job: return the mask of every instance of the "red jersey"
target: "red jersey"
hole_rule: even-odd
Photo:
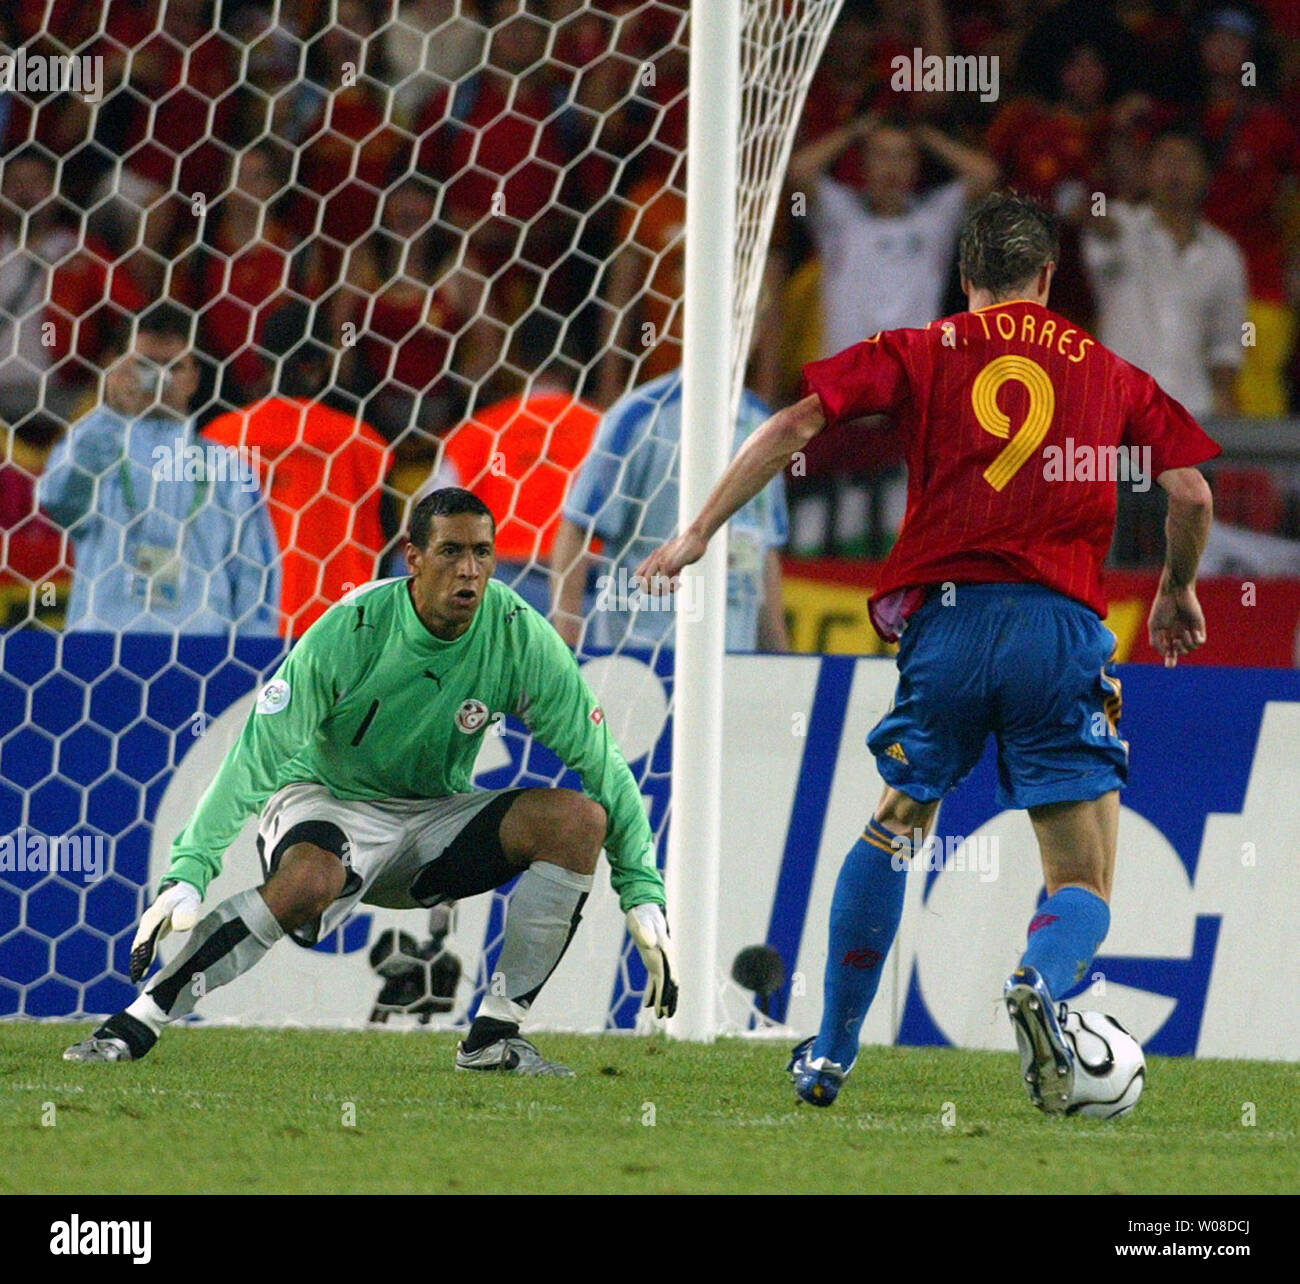
[[[932,322],[926,329],[888,331],[804,368],[804,392],[818,396],[829,426],[873,414],[890,415],[904,443],[909,473],[906,517],[869,605],[874,626],[886,641],[897,640],[907,615],[924,601],[928,587],[946,582],[1029,582],[1045,585],[1106,614],[1100,574],[1113,537],[1118,476],[1155,478],[1168,469],[1201,464],[1220,450],[1182,406],[1163,392],[1150,376],[1108,350],[1084,330],[1034,302],[1016,300]]]
[[[1237,110],[1217,104],[1207,109],[1202,118],[1202,132],[1219,159],[1205,197],[1205,217],[1236,240],[1246,258],[1250,298],[1281,304],[1285,302],[1285,230],[1276,208],[1288,177],[1300,172],[1300,139],[1283,112],[1266,102]]]
[[[357,305],[353,319],[361,336],[358,355],[369,379],[380,385],[395,381],[409,391],[426,392],[448,373],[448,359],[454,337],[468,320],[454,307],[450,291],[403,280],[390,284]]]
[[[555,201],[561,172],[569,161],[556,123],[557,103],[549,88],[530,80],[511,86],[511,78],[495,72],[481,72],[433,96],[421,114],[416,130],[422,138],[417,169],[445,183],[444,208],[465,211],[472,224],[491,210],[498,191],[502,194],[504,211],[513,219],[526,221]]]

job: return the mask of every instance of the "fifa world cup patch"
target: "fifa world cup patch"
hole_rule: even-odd
[[[886,755],[905,764],[909,763],[907,757],[900,743],[896,742],[888,747],[885,751]]]
[[[273,679],[263,687],[256,704],[257,714],[270,715],[280,712],[288,706],[291,699],[290,683],[282,679]]]

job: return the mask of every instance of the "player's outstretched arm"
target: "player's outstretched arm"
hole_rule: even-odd
[[[330,708],[329,685],[320,670],[309,631],[262,690],[237,743],[228,752],[211,784],[201,797],[189,822],[173,842],[171,864],[159,887],[159,896],[141,918],[132,945],[131,978],[138,982],[148,970],[160,941],[171,931],[188,931],[199,920],[199,906],[210,882],[221,870],[224,854],[248,816],[254,813],[274,791],[279,767],[290,760],[309,739]]]
[[[725,471],[698,516],[686,531],[651,554],[637,569],[636,576],[652,594],[676,587],[675,581],[685,567],[701,559],[711,538],[733,514],[757,495],[827,424],[818,395],[811,395],[773,415],[751,435]]]
[[[573,657],[554,629],[534,612],[527,612],[521,619],[528,632],[520,706],[530,730],[581,777],[584,792],[603,806],[609,821],[604,845],[612,884],[647,969],[648,982],[646,1002],[661,1018],[674,1015],[678,992],[671,939],[664,911],[665,897],[663,878],[657,867],[654,837],[638,785],[609,729],[604,714]]]
[[[1166,560],[1148,622],[1150,644],[1164,659],[1166,667],[1174,667],[1179,657],[1190,653],[1206,641],[1206,629],[1204,616],[1195,592],[1195,579],[1208,536],[1212,518],[1212,497],[1209,486],[1196,467],[1168,469],[1156,479],[1168,495],[1169,504],[1166,525]]]

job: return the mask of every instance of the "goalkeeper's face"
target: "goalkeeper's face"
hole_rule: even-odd
[[[493,574],[496,562],[493,524],[488,516],[472,513],[434,516],[428,540],[423,550],[410,543],[406,549],[407,564],[412,574],[412,591],[415,606],[422,620],[437,636],[452,639],[466,631],[482,603],[487,581]]]

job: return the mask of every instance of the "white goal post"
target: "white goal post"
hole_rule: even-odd
[[[683,529],[702,506],[730,456],[734,415],[742,390],[765,258],[796,126],[810,80],[842,0],[692,0],[687,169],[680,520]],[[720,882],[723,673],[727,571],[726,541],[716,538],[696,569],[698,611],[678,613],[674,675],[673,790],[666,871],[669,917],[679,948],[678,963],[686,983],[671,1033],[682,1039],[712,1041],[720,1022],[717,914]]]

